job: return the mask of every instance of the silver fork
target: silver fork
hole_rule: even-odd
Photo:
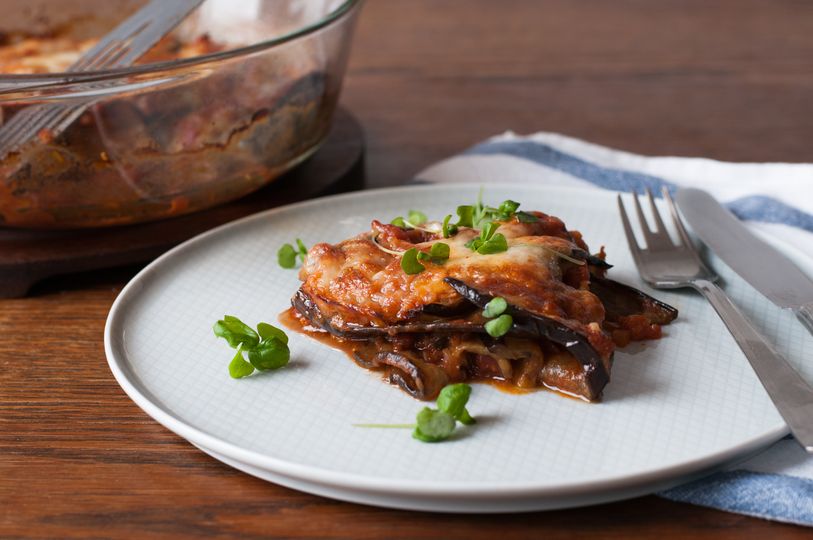
[[[646,189],[656,228],[651,228],[648,224],[637,195],[633,196],[638,219],[646,244],[646,249],[639,246],[620,195],[618,197],[618,206],[631,253],[642,278],[653,287],[661,289],[692,288],[704,295],[714,308],[729,330],[742,350],[762,384],[796,439],[808,452],[813,453],[813,390],[792,367],[756,329],[715,283],[719,277],[705,265],[688,236],[674,203],[667,190],[662,191],[680,238],[680,243],[674,243],[667,231],[650,191]]]
[[[152,0],[106,35],[76,62],[68,68],[67,72],[79,72],[93,70],[126,67],[131,65],[205,0]],[[90,102],[86,100],[72,104],[47,104],[30,106],[18,112],[11,120],[0,127],[0,160],[45,130],[53,137],[57,136],[82,114]]]

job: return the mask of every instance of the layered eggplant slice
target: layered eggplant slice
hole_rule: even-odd
[[[493,381],[517,389],[549,388],[590,401],[598,399],[609,380],[615,347],[635,340],[660,338],[661,326],[675,319],[678,311],[636,289],[608,279],[604,251],[592,256],[580,233],[568,230],[560,219],[540,212],[507,212],[476,227],[461,225],[450,230],[439,223],[394,225],[373,221],[371,230],[334,245],[323,243],[312,246],[300,272],[301,286],[292,299],[294,313],[306,330],[326,333],[362,367],[382,372],[385,378],[419,400],[432,400],[445,385],[456,382]]]

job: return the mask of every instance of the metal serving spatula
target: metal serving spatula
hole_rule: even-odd
[[[131,65],[200,5],[205,0],[152,0],[106,35],[66,71],[73,72],[126,67]],[[51,137],[57,136],[82,114],[90,102],[81,102],[72,104],[51,104],[33,105],[22,110],[12,117],[10,121],[0,127],[0,161],[46,129]]]

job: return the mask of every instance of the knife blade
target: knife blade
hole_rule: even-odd
[[[678,191],[675,197],[681,212],[699,238],[738,274],[762,294],[779,307],[793,310],[797,317],[813,335],[813,281],[783,254],[756,236],[737,218],[708,193],[697,188],[683,188]]]

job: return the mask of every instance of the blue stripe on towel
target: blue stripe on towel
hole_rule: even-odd
[[[667,187],[672,192],[676,191],[677,185],[660,178],[642,173],[603,167],[566,153],[545,144],[527,141],[484,142],[469,149],[464,154],[471,155],[505,154],[525,159],[564,172],[573,176],[590,182],[602,188],[618,191],[630,191],[643,192],[647,187],[655,193],[660,193],[662,187]]]
[[[685,502],[748,515],[802,525],[813,526],[813,480],[799,477],[777,474],[759,473],[742,470],[735,470],[718,473],[658,494],[673,501]]]
[[[497,141],[481,143],[467,150],[464,155],[485,155],[502,154],[522,158],[568,174],[609,190],[643,192],[647,187],[658,195],[664,186],[672,193],[678,188],[676,184],[648,174],[600,166],[541,143],[528,141]],[[725,205],[741,219],[746,220],[785,224],[813,232],[813,216],[773,198],[759,195],[754,195],[741,198]]]
[[[813,232],[813,216],[770,197],[758,195],[744,197],[725,204],[725,206],[741,219],[774,223],[780,223],[804,229]]]

